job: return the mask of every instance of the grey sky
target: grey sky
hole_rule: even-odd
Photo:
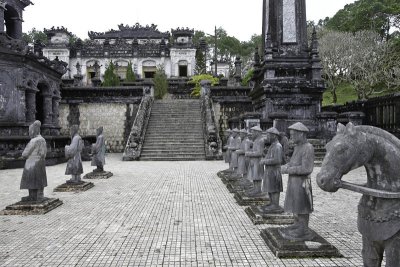
[[[63,26],[82,39],[87,38],[87,31],[94,31],[102,32],[111,29],[117,29],[117,25],[121,23],[132,25],[138,22],[143,25],[155,23],[160,31],[169,31],[173,28],[182,27],[194,28],[212,34],[215,26],[224,28],[228,33],[242,41],[249,40],[252,34],[261,34],[261,14],[262,0],[235,1],[229,0],[203,0],[199,1],[177,0],[115,0],[111,1],[95,0],[31,0],[35,4],[26,8],[24,15],[24,32],[28,31],[34,27],[40,30],[54,26]],[[307,0],[307,19],[317,21],[328,16],[332,16],[348,3],[352,3],[356,0]]]

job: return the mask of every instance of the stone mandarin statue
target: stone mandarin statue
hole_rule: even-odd
[[[230,167],[231,170],[236,173],[238,165],[238,158],[236,152],[236,150],[238,150],[240,146],[240,141],[239,130],[236,128],[232,130],[232,135],[233,139],[228,148],[231,152],[231,156]]]
[[[281,170],[282,174],[289,174],[289,177],[284,206],[284,211],[288,213],[293,213],[295,221],[293,225],[286,228],[281,228],[280,231],[281,235],[286,239],[293,240],[309,240],[314,237],[309,228],[309,214],[313,212],[313,200],[311,182],[311,173],[313,172],[314,162],[314,149],[307,139],[308,127],[299,122],[290,126],[290,136],[295,145],[293,154],[288,164],[282,166]]]
[[[231,157],[231,151],[228,149],[233,139],[232,136],[232,131],[231,129],[227,129],[225,132],[227,140],[227,143],[224,148],[225,148],[225,163],[230,163]]]
[[[265,166],[264,172],[263,187],[263,192],[268,192],[271,203],[268,205],[262,207],[263,212],[283,212],[283,209],[279,205],[280,192],[283,192],[281,169],[281,165],[284,157],[282,145],[280,144],[278,140],[280,133],[276,128],[272,127],[267,130],[267,140],[269,141],[270,145],[266,154],[265,158],[260,161],[260,164]]]
[[[335,192],[340,188],[363,194],[358,205],[358,229],[362,235],[362,254],[364,266],[371,267],[380,267],[385,253],[386,259],[386,267],[400,267],[400,140],[393,135],[379,128],[368,126],[354,126],[351,122],[346,125],[339,124],[336,136],[326,146],[327,152],[322,164],[320,172],[317,176],[317,183],[324,191]],[[342,177],[350,171],[362,166],[366,167],[367,183],[363,186],[342,181]]]
[[[26,159],[21,181],[20,185],[20,189],[28,189],[30,195],[22,198],[22,202],[39,202],[45,200],[43,194],[43,190],[47,185],[47,178],[46,171],[45,167],[46,163],[45,159],[47,151],[45,139],[40,135],[41,122],[37,120],[33,124],[29,126],[29,135],[31,139],[25,148],[22,154],[22,158]]]
[[[251,128],[251,133],[254,139],[252,151],[245,154],[246,157],[249,157],[250,161],[249,166],[249,172],[248,176],[253,182],[255,188],[245,193],[249,197],[255,197],[262,196],[263,194],[261,189],[261,185],[263,176],[263,169],[261,165],[260,166],[260,161],[263,155],[264,145],[265,141],[262,135],[262,130],[259,126],[255,126]]]
[[[249,144],[249,140],[250,139],[246,138],[247,134],[247,132],[245,129],[241,129],[239,134],[241,139],[241,143],[239,148],[236,152],[236,153],[238,156],[238,168],[237,172],[242,178],[246,173],[247,175],[247,168],[246,163],[245,152],[249,150],[248,146],[251,144]]]
[[[105,140],[103,134],[103,127],[99,127],[96,131],[97,138],[96,139],[96,143],[92,145],[92,151],[93,158],[92,156],[91,166],[96,166],[97,168],[92,172],[102,172],[104,171],[105,159],[105,155],[106,149]]]
[[[78,125],[72,125],[70,129],[71,139],[71,144],[66,146],[65,147],[65,155],[68,160],[65,175],[71,175],[71,179],[66,182],[72,184],[77,183],[81,183],[81,175],[83,172],[82,161],[81,156],[81,152],[84,146],[83,141],[78,132],[79,128]]]

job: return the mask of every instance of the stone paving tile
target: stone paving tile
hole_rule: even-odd
[[[343,190],[333,194],[324,192],[317,187],[314,180],[315,211],[311,217],[311,227],[337,247],[345,257],[332,259],[277,259],[265,244],[259,234],[259,230],[268,227],[264,225],[254,226],[241,207],[236,204],[233,197],[215,174],[227,166],[222,161],[186,162],[121,162],[121,154],[112,154],[107,156],[106,170],[112,171],[115,175],[107,180],[94,180],[95,187],[83,193],[71,193],[51,192],[68,177],[64,175],[65,164],[47,168],[49,185],[44,192],[47,196],[60,198],[65,204],[45,215],[31,216],[0,216],[0,266],[179,266],[230,266],[311,267],[315,266],[334,267],[362,266],[361,251],[361,237],[356,228],[356,209],[359,195]],[[27,192],[18,189],[22,170],[0,170],[0,209],[19,200]],[[364,170],[355,170],[344,179],[355,182],[363,182],[366,176]],[[84,169],[87,173],[92,169],[89,162],[84,162]],[[314,179],[319,169],[315,168]],[[284,176],[286,186],[287,177]]]

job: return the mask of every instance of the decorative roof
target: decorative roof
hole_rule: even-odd
[[[59,27],[55,28],[54,26],[49,29],[46,29],[46,28],[43,30],[44,32],[48,37],[49,38],[53,36],[57,33],[65,33],[70,36],[74,35],[72,33],[68,31],[68,29],[62,26],[63,27]]]
[[[172,35],[176,37],[181,36],[193,36],[194,34],[194,29],[184,28],[183,27],[181,28],[178,27],[177,29],[171,29],[171,31]]]
[[[119,38],[128,39],[135,39],[133,38],[142,39],[160,39],[164,38],[168,39],[171,33],[167,32],[161,32],[157,29],[157,25],[154,24],[143,26],[138,23],[134,24],[136,25],[131,26],[122,24],[118,25],[119,30],[113,30],[113,29],[103,33],[90,31],[88,33],[90,39],[115,39]]]

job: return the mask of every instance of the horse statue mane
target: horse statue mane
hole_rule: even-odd
[[[382,137],[391,143],[395,146],[400,150],[400,139],[399,139],[392,134],[380,128],[379,128],[372,126],[367,126],[361,125],[355,127],[357,130],[365,133],[371,134]]]

